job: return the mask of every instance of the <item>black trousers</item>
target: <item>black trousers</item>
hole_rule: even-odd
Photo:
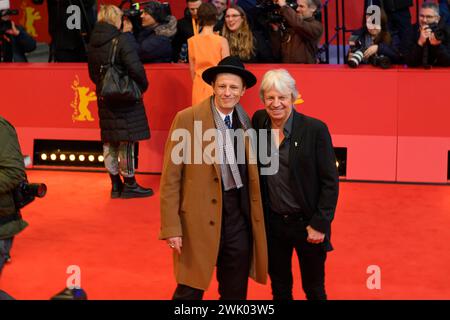
[[[241,199],[239,190],[235,189],[223,193],[222,229],[218,257],[216,265],[216,273],[220,300],[245,300],[247,295],[249,270],[250,266],[252,237],[245,213],[241,212]],[[178,284],[172,299],[175,300],[202,300],[204,291],[181,284]]]
[[[274,300],[293,300],[292,290],[293,286],[292,263],[293,250],[295,249],[299,260],[303,291],[304,291],[308,300],[326,300],[326,295],[324,282],[325,274],[326,249],[320,244],[312,244],[306,241],[307,237],[306,224],[302,218],[301,214],[285,216],[275,213],[270,213],[268,221],[268,235],[269,275],[271,279],[272,292]]]

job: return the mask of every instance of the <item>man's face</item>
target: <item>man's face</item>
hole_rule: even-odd
[[[226,73],[218,74],[213,84],[214,100],[216,106],[222,113],[227,114],[231,112],[236,104],[239,102],[245,91],[242,78],[234,74]]]
[[[271,120],[280,121],[286,121],[290,115],[292,108],[293,103],[292,92],[288,91],[284,92],[281,92],[276,89],[272,87],[272,88],[264,92],[264,105],[267,112]]]
[[[312,17],[316,9],[316,8],[314,5],[308,6],[308,0],[297,0],[298,7],[297,8],[297,15],[301,16],[303,18],[308,18]]]
[[[439,17],[433,9],[427,8],[425,9],[421,8],[419,14],[419,24],[421,27],[434,23],[438,23],[440,18]]]
[[[143,11],[141,14],[142,24],[143,27],[146,27],[155,25],[156,23],[155,19],[149,14],[147,12]]]
[[[200,0],[199,1],[191,2],[187,2],[187,8],[188,8],[190,13],[192,17],[196,18],[197,17],[197,13],[198,9],[202,3],[202,1]]]
[[[225,0],[212,0],[212,4],[216,7],[217,10],[219,15],[222,15],[225,10],[227,5],[227,1]]]

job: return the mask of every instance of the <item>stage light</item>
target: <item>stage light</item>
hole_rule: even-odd
[[[60,156],[60,160],[63,161],[67,160],[66,159],[66,155],[65,154],[61,154]]]
[[[339,161],[336,161],[336,167],[339,168]]]
[[[92,162],[96,159],[95,158],[94,155],[89,155],[88,158],[89,161]]]
[[[83,162],[84,160],[85,162],[85,156],[83,155],[79,155],[79,161]]]
[[[48,157],[46,153],[42,153],[41,155],[41,159],[45,161],[46,161]]]
[[[99,155],[98,157],[98,161],[101,162],[105,161],[104,160],[104,156],[103,155]]]
[[[51,160],[54,161],[58,158],[57,157],[56,154],[51,154],[50,157]]]
[[[70,162],[71,161],[75,161],[76,160],[76,156],[73,154],[72,153],[69,157]]]

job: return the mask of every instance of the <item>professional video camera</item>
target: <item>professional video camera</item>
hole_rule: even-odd
[[[142,26],[141,27],[142,22],[140,17],[144,8],[150,1],[144,2],[134,2],[131,0],[123,0],[119,7],[123,12],[123,18],[128,20],[132,23],[134,32],[136,35],[141,30]],[[161,14],[164,18],[164,20],[168,20],[171,14],[171,8],[168,2],[161,3]],[[129,3],[129,9],[123,9],[123,6],[127,3]]]
[[[27,180],[23,180],[13,191],[13,195],[15,204],[17,209],[21,209],[30,203],[35,200],[35,197],[41,198],[45,196],[47,191],[46,185],[42,183],[30,183],[29,184]]]
[[[0,19],[0,35],[6,34],[5,33],[6,31],[12,28],[12,24],[10,20],[5,21],[5,20]],[[3,9],[5,10],[0,10],[0,18],[6,16],[18,15],[19,13],[20,12],[16,9]]]
[[[259,11],[259,13],[264,15],[265,16],[268,23],[284,23],[284,19],[282,15],[280,13],[280,7],[279,5],[274,3],[273,0],[258,0],[257,3],[256,7]],[[297,9],[298,5],[296,0],[287,0],[286,2],[287,6],[288,6],[295,10]]]
[[[355,40],[350,37],[350,43],[355,42],[350,45],[350,52],[352,53],[352,57],[348,59],[348,65],[352,68],[357,68],[363,59],[364,53],[367,48],[361,44],[360,38]],[[379,67],[383,69],[387,69],[390,68],[391,64],[389,57],[382,55],[374,54],[366,61],[374,66]]]

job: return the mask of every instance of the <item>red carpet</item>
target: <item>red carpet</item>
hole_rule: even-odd
[[[30,224],[27,230],[16,238],[12,252],[12,263],[5,267],[0,283],[0,288],[8,292],[17,299],[47,299],[64,288],[68,277],[66,270],[69,265],[78,265],[81,269],[81,285],[86,290],[89,299],[169,299],[175,286],[172,270],[171,254],[164,242],[157,240],[159,228],[159,194],[147,199],[109,200],[109,179],[105,173],[89,173],[45,171],[29,171],[29,180],[33,182],[46,182],[49,191],[45,198],[37,200],[23,210],[24,217]],[[450,186],[353,183],[343,182],[333,230],[332,240],[335,250],[328,255],[326,285],[329,299],[450,299],[450,255],[447,245],[450,241]],[[369,290],[365,284],[369,275],[365,271],[370,264],[381,267],[381,290]],[[262,286],[250,281],[248,299],[271,299],[270,285]],[[145,186],[151,186],[156,192],[159,187],[159,176],[140,175],[137,180]],[[295,279],[294,295],[298,299],[304,299],[299,278],[298,264],[294,261]],[[217,299],[217,285],[215,280],[204,296],[208,299]]]

